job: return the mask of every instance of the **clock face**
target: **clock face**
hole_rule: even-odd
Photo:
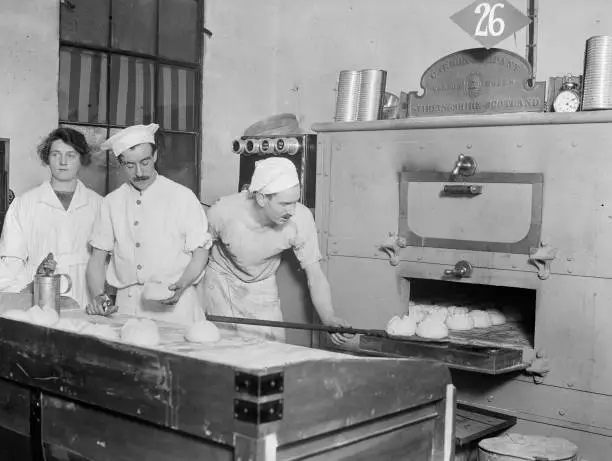
[[[579,95],[575,91],[562,91],[558,94],[553,103],[553,108],[555,112],[574,112],[578,111],[580,104],[580,99]]]

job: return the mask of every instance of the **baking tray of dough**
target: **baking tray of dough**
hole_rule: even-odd
[[[452,330],[449,332],[448,341],[456,344],[497,348],[503,348],[516,349],[520,350],[533,347],[533,334],[529,333],[523,323],[513,322],[507,322],[507,323],[486,328],[476,328],[466,331],[460,331]]]
[[[416,335],[406,336],[387,334],[388,338],[401,341],[419,342],[430,343],[446,343],[451,342],[451,337],[449,336],[440,339],[436,339],[421,337]]]

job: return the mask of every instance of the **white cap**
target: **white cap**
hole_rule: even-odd
[[[249,192],[259,192],[265,195],[277,193],[286,190],[299,184],[299,179],[295,165],[288,159],[281,157],[273,157],[256,162],[254,171],[249,188]]]
[[[158,124],[153,123],[148,125],[134,125],[126,128],[117,133],[102,143],[101,148],[103,150],[111,149],[113,153],[117,157],[127,150],[139,144],[148,143],[155,145],[154,135],[159,128]]]

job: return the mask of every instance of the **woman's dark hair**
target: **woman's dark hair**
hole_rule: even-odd
[[[38,147],[38,154],[44,164],[49,165],[49,156],[52,143],[57,140],[60,140],[74,148],[80,155],[81,165],[88,165],[91,160],[91,150],[83,134],[75,129],[62,127],[54,130],[44,139]]]

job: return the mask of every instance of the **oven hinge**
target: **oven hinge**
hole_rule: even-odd
[[[546,376],[550,371],[550,365],[545,350],[541,349],[537,351],[531,349],[526,357],[524,353],[524,359],[529,365],[527,369],[525,369],[525,373],[532,376],[534,383],[539,384],[543,383]]]
[[[407,248],[407,242],[404,237],[400,237],[390,231],[388,238],[379,246],[379,250],[387,254],[389,258],[389,263],[393,266],[397,266],[400,260],[400,256],[399,254],[402,248]]]
[[[538,277],[542,280],[548,279],[550,275],[550,264],[556,257],[558,253],[558,250],[547,244],[541,243],[539,248],[531,248],[530,250],[528,262],[534,265],[538,271]]]

